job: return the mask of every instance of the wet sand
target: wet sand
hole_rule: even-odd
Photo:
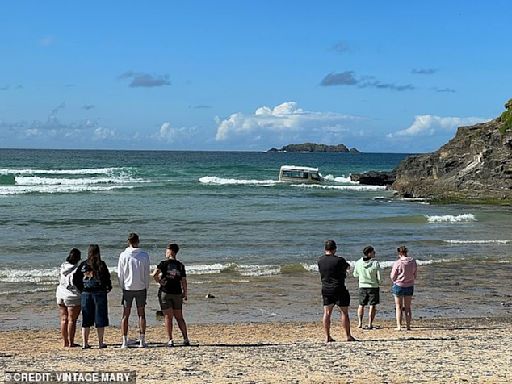
[[[0,381],[4,378],[4,371],[47,371],[136,370],[138,383],[178,382],[183,383],[389,383],[449,383],[458,382],[481,383],[506,383],[512,381],[512,323],[510,317],[444,320],[415,320],[411,331],[395,331],[391,321],[376,321],[381,328],[373,330],[353,329],[357,342],[339,342],[324,344],[321,323],[280,323],[190,325],[190,336],[195,346],[167,348],[161,344],[166,341],[163,327],[151,327],[147,334],[149,349],[119,349],[119,329],[110,326],[106,333],[106,341],[110,343],[107,349],[96,349],[94,332],[91,339],[92,349],[62,348],[58,330],[25,330],[0,332]],[[333,336],[341,340],[341,329],[338,322],[333,327]],[[131,335],[135,336],[137,329],[131,329]]]
[[[215,275],[190,275],[189,280],[189,299],[184,308],[187,321],[193,324],[285,322],[295,321],[316,322],[322,317],[319,274],[315,272],[305,272],[262,277],[250,277],[227,273]],[[413,301],[414,318],[466,318],[487,316],[498,317],[512,316],[512,293],[507,283],[512,275],[512,262],[482,261],[448,262],[420,266]],[[49,291],[32,293],[0,295],[0,330],[55,328],[59,327],[58,312],[54,297],[54,286]],[[388,320],[394,319],[394,302],[390,292],[389,269],[383,271],[384,280],[381,287],[381,303],[378,308],[377,318]],[[119,325],[121,313],[121,292],[114,277],[114,288],[108,296],[111,325]],[[147,319],[149,326],[159,326],[161,322],[155,315],[160,308],[157,299],[157,286],[153,283],[148,294]],[[347,279],[347,286],[351,294],[351,316],[355,316],[357,305],[357,280],[350,275]],[[208,293],[216,298],[205,298]]]

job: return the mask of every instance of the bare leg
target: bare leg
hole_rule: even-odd
[[[72,307],[68,307],[68,338],[69,346],[71,347],[75,346],[74,342],[76,330],[76,326],[77,320],[81,310],[81,306],[70,306]]]
[[[145,335],[146,327],[145,308],[146,307],[137,307],[137,312],[139,319],[139,324],[140,334]]]
[[[369,308],[369,321],[368,325],[370,329],[371,328],[373,327],[373,322],[375,318],[377,310],[376,307],[376,305],[370,305]]]
[[[129,318],[131,311],[131,307],[123,307],[123,315],[121,321],[121,326],[122,336],[127,336],[128,334],[128,330]]]
[[[331,317],[334,306],[335,305],[330,305],[328,306],[324,306],[323,325],[326,338],[326,343],[334,341],[330,335],[330,331]]]
[[[63,341],[63,346],[65,347],[69,347],[68,324],[68,310],[66,306],[62,304],[59,304],[60,324],[61,334]]]
[[[165,325],[169,341],[173,339],[172,333],[173,329],[173,309],[168,309],[163,311],[165,321]]]
[[[188,340],[188,336],[187,327],[186,323],[183,317],[182,310],[174,310],[174,315],[177,321],[178,326],[180,329],[184,340]]]
[[[395,294],[394,298],[395,302],[396,322],[396,326],[397,324],[396,330],[401,330],[402,316],[403,297],[401,296],[396,296]]]
[[[362,324],[364,315],[364,306],[360,305],[358,307],[358,328],[362,328]]]
[[[412,311],[411,306],[412,300],[412,296],[405,296],[404,299],[405,316],[406,322],[406,329],[409,330],[411,329],[411,326],[410,326],[412,318]]]
[[[351,334],[350,326],[350,322],[348,310],[348,307],[340,307],[341,315],[341,320],[342,326],[345,331],[347,341],[353,341],[355,340]]]
[[[89,343],[90,327],[83,327],[82,330],[82,341],[83,339],[82,347],[84,348],[89,347]]]
[[[98,339],[98,343],[100,347],[104,344],[103,339],[104,341],[104,332],[105,328],[103,327],[95,329],[97,330]]]

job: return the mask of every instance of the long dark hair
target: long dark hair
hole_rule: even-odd
[[[81,257],[81,251],[76,248],[72,248],[69,253],[68,257],[65,260],[71,264],[75,265],[80,261]]]
[[[105,269],[105,264],[102,262],[100,254],[100,249],[98,244],[90,244],[88,248],[88,250],[87,265],[90,267],[94,274],[96,276],[103,272],[104,267]]]

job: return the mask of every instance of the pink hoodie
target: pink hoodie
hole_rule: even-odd
[[[390,276],[393,283],[399,286],[404,287],[409,287],[413,286],[416,278],[417,272],[417,265],[415,260],[411,257],[405,257],[401,256],[399,259],[394,262]]]

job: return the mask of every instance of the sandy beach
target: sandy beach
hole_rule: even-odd
[[[190,325],[190,335],[194,345],[190,347],[177,346],[173,348],[164,347],[165,336],[163,327],[151,327],[147,333],[149,349],[130,348],[123,350],[119,348],[119,328],[111,327],[106,330],[106,341],[110,343],[108,349],[100,350],[95,347],[95,335],[92,339],[93,349],[84,351],[79,348],[66,349],[62,348],[58,330],[6,331],[0,333],[0,358],[2,381],[5,371],[49,371],[136,370],[138,383],[176,382],[185,383],[388,383],[448,383],[459,382],[482,383],[504,383],[512,381],[512,322],[510,318],[475,318],[448,320],[415,320],[411,331],[395,331],[391,321],[376,321],[380,328],[372,330],[352,329],[357,342],[337,342],[324,345],[321,323],[285,323]],[[333,336],[341,341],[341,327],[336,322],[333,326]],[[135,337],[137,329],[131,328],[131,336]]]

